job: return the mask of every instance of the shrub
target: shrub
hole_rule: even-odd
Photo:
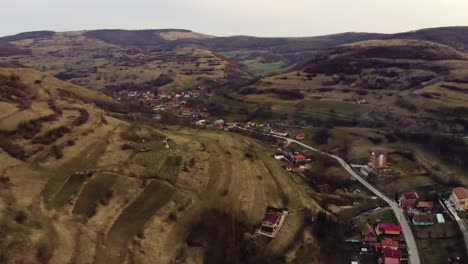
[[[406,109],[410,111],[415,112],[418,110],[416,106],[417,105],[415,105],[409,101],[404,99],[405,98],[400,98],[395,101],[395,105],[401,108]]]
[[[75,126],[80,126],[84,124],[88,121],[89,117],[89,114],[86,109],[81,108],[80,110],[79,108],[80,116],[75,120],[74,120],[72,124]]]
[[[42,136],[37,137],[32,140],[32,144],[37,144],[48,145],[54,142],[65,135],[71,131],[68,127],[64,126],[59,127],[48,131]]]
[[[22,224],[28,219],[28,218],[27,214],[23,211],[18,211],[16,214],[14,219],[17,223]]]
[[[326,128],[321,128],[314,134],[313,139],[315,143],[316,144],[320,145],[328,143],[328,140],[331,135],[330,134],[328,129]]]
[[[51,149],[53,155],[57,160],[62,158],[63,157],[63,153],[62,148],[56,145],[54,145]]]

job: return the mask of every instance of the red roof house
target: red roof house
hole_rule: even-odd
[[[306,157],[304,155],[300,154],[296,155],[294,157],[295,162],[305,161],[306,159]]]
[[[416,208],[418,201],[419,196],[418,195],[416,192],[407,192],[402,194],[399,200],[399,203],[402,208]]]
[[[397,250],[389,248],[384,248],[383,250],[383,254],[384,264],[400,264],[400,260],[402,256],[402,251],[397,249]]]
[[[296,139],[298,140],[302,140],[306,138],[306,134],[304,133],[299,133],[296,135]]]
[[[387,248],[396,249],[394,250],[398,249],[399,246],[399,242],[394,240],[390,238],[383,239],[380,243],[383,249]]]
[[[262,221],[262,225],[271,226],[273,226],[278,222],[279,216],[277,213],[273,212],[268,212],[264,219]]]
[[[377,223],[376,233],[380,235],[381,234],[395,235],[399,235],[401,233],[402,229],[402,227],[401,226],[397,224],[385,223],[379,223],[378,225]]]

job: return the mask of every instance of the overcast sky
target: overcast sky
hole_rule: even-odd
[[[14,0],[1,2],[2,11],[0,17],[0,35],[8,35],[26,31],[41,30],[67,31],[74,30],[112,28],[137,29],[181,28],[218,36],[237,35],[276,36],[311,36],[352,31],[365,32],[393,33],[430,27],[451,26],[468,26],[468,0]]]

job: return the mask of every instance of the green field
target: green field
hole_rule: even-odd
[[[74,172],[87,170],[95,167],[99,158],[105,150],[107,144],[102,144],[97,146],[91,146],[90,148],[79,154],[74,158],[63,165],[59,168],[49,172],[45,172],[45,174],[49,175],[49,179],[41,192],[41,194],[46,202],[50,200],[53,195],[58,192],[68,179]],[[108,138],[108,135],[105,137]]]
[[[375,213],[372,213],[366,216],[361,216],[360,220],[361,225],[363,225],[366,223],[370,223],[374,224],[379,222],[383,222],[390,223],[398,224],[398,221],[396,217],[391,209],[387,209],[385,210],[379,211]]]
[[[68,179],[61,189],[56,193],[52,199],[52,205],[59,208],[64,206],[72,197],[78,193],[81,187],[81,186],[88,177],[86,174],[72,174]]]
[[[149,144],[151,151],[147,152],[140,152],[135,155],[133,162],[139,165],[144,167],[146,171],[146,174],[150,176],[156,174],[159,170],[165,159],[167,155],[168,151],[164,150],[162,141],[154,141]]]
[[[242,61],[242,63],[246,68],[248,72],[252,73],[257,76],[266,76],[268,75],[280,73],[280,72],[286,70],[284,67],[283,69],[284,63],[282,62],[264,63],[260,61],[262,60],[256,59],[252,59],[248,60]]]
[[[179,173],[183,160],[181,156],[168,156],[165,160],[158,173],[159,178],[168,180],[169,182],[174,183]]]
[[[106,196],[111,189],[117,178],[117,176],[112,174],[108,174],[104,173],[93,176],[93,179],[88,182],[84,187],[77,200],[73,209],[73,213],[79,215],[90,215],[95,210],[97,206],[99,201],[106,198]]]

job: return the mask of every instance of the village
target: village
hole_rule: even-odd
[[[401,221],[407,221],[416,237],[429,237],[448,232],[453,228],[453,223],[457,223],[463,234],[468,235],[467,217],[459,217],[468,207],[468,189],[460,187],[454,188],[450,197],[429,197],[423,193],[411,192],[396,193],[392,198],[404,212],[405,219],[397,219],[388,207],[384,208],[378,207],[353,219],[356,231],[355,235],[343,242],[354,257],[349,261],[353,264],[368,263],[396,264],[403,263],[409,263],[409,250],[406,243]],[[305,121],[279,120],[271,120],[267,122],[227,122],[220,116],[212,116],[207,110],[188,106],[187,101],[193,98],[212,97],[216,94],[201,86],[194,91],[178,92],[161,92],[157,93],[122,90],[115,95],[119,101],[124,100],[136,102],[150,107],[154,112],[152,118],[159,121],[164,113],[168,111],[174,112],[177,116],[188,120],[194,127],[237,131],[244,130],[270,136],[293,138],[298,141],[303,141],[309,136],[300,130],[312,127]],[[318,177],[309,177],[308,172],[312,160],[305,152],[285,146],[279,146],[271,157],[281,162],[285,170],[309,181],[314,189],[327,192],[329,183],[326,179]],[[399,177],[399,172],[388,161],[389,154],[381,150],[369,150],[369,161],[365,164],[350,164],[354,171],[370,182],[381,181],[388,181]],[[273,239],[278,235],[289,213],[287,209],[267,208],[267,212],[255,231],[252,237],[263,236]],[[460,264],[459,256],[453,255],[446,262],[452,264]],[[359,188],[355,185],[346,187],[346,192],[360,192]],[[378,262],[360,261],[367,256]],[[429,249],[419,244],[419,251],[424,251]],[[356,103],[361,104],[368,103],[360,98]],[[369,217],[377,213],[377,217]],[[385,214],[379,215],[382,210]]]
[[[162,116],[162,113],[170,111],[178,113],[180,117],[188,118],[195,121],[203,120],[210,116],[208,112],[187,106],[187,100],[202,97],[214,97],[216,93],[208,91],[204,86],[199,86],[195,91],[175,92],[154,92],[146,91],[124,90],[119,91],[112,94],[117,101],[124,101],[137,103],[151,108],[154,112],[152,118],[156,120],[160,120]]]

